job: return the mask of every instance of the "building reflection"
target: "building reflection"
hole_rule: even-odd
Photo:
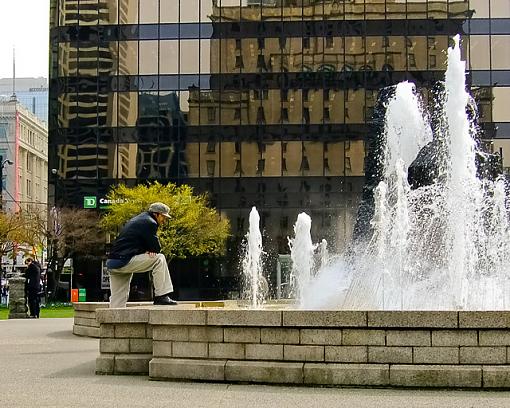
[[[426,102],[433,83],[444,78],[449,38],[458,33],[463,34],[462,48],[470,71],[468,77],[479,108],[481,126],[496,152],[502,150],[506,168],[510,166],[510,121],[507,108],[510,103],[510,30],[503,27],[498,35],[490,34],[498,22],[510,19],[507,0],[438,0],[434,1],[374,0],[79,0],[52,0],[55,10],[52,33],[52,88],[50,101],[50,159],[57,160],[60,173],[70,195],[64,199],[79,204],[82,195],[105,193],[110,185],[121,182],[132,185],[149,180],[184,183],[209,194],[214,205],[233,222],[233,249],[246,233],[249,208],[254,204],[260,209],[265,236],[274,253],[288,253],[287,239],[298,213],[306,210],[313,218],[313,239],[327,237],[340,250],[349,242],[363,183],[367,138],[371,135],[373,110],[379,89],[408,79],[418,85]]]

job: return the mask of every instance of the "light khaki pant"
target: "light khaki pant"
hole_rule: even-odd
[[[129,296],[130,287],[130,283],[133,273],[140,273],[150,271],[152,272],[154,286],[155,296],[161,296],[174,291],[168,267],[164,254],[158,254],[151,256],[146,253],[132,257],[129,263],[118,269],[110,269],[110,285],[111,291],[110,304],[110,308],[121,308],[125,307]]]

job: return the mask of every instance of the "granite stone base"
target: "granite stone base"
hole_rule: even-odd
[[[241,309],[226,301],[221,305],[183,304],[173,307],[147,305],[118,309],[96,309],[96,315],[100,339],[100,354],[96,362],[96,373],[101,374],[142,374],[158,380],[184,380],[325,386],[399,387],[431,388],[510,389],[510,312],[415,312],[315,311],[295,310],[289,305],[282,305],[281,309],[272,308],[255,310]]]

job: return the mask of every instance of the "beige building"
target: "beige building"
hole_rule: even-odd
[[[48,173],[48,132],[47,125],[26,109],[16,100],[0,101],[0,154],[2,158],[3,182],[2,200],[3,208],[8,211],[45,211],[47,207]]]

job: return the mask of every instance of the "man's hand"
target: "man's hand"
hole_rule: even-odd
[[[151,257],[154,257],[158,254],[154,252],[149,252],[148,250],[147,254]]]

